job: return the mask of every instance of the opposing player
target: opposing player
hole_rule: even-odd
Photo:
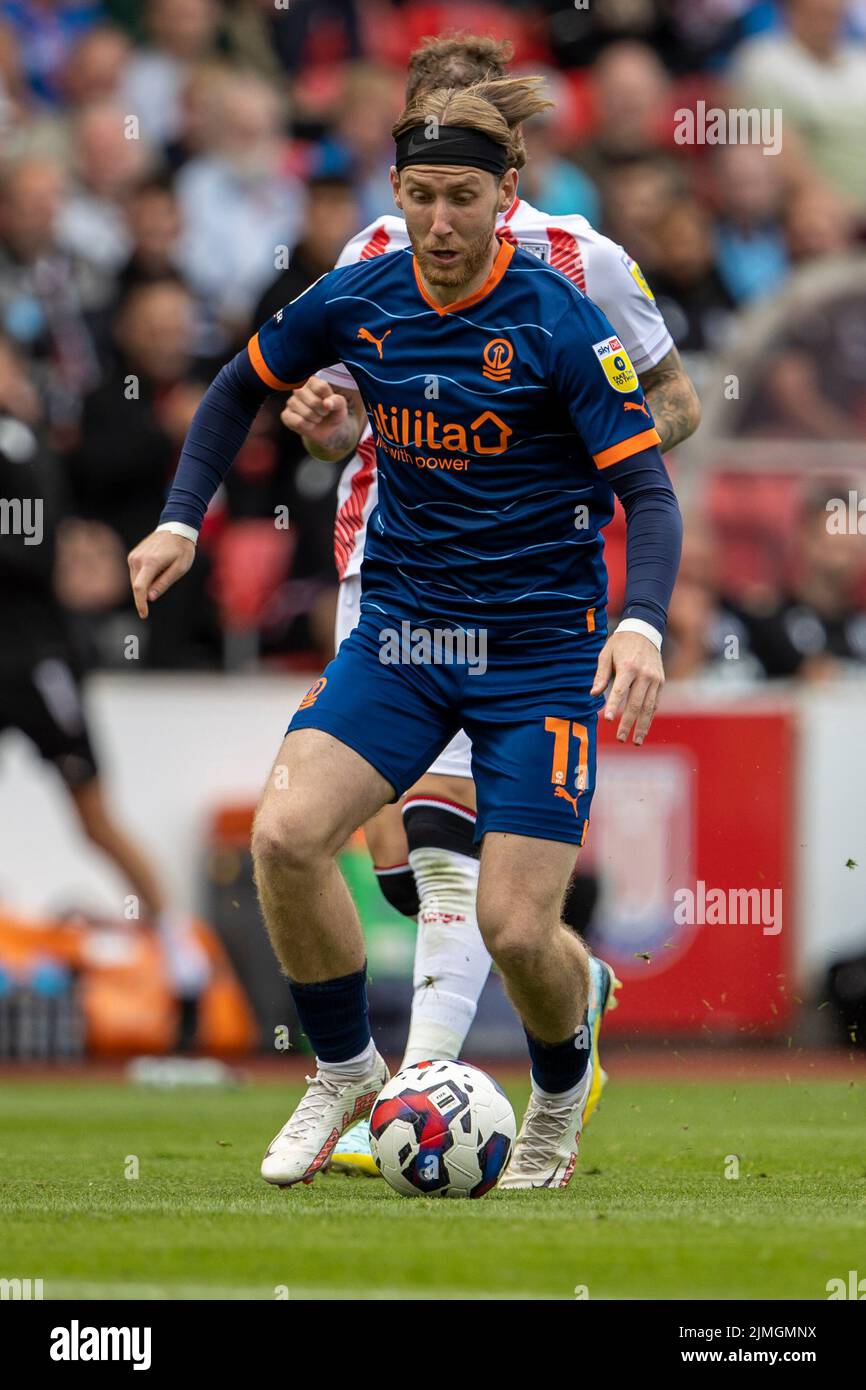
[[[475,836],[475,792],[471,777],[471,743],[462,729],[398,806],[387,806],[364,828],[379,885],[391,905],[418,921],[414,970],[414,990],[404,1066],[432,1057],[459,1058],[489,971],[490,959],[477,928],[476,897],[479,864]],[[611,321],[636,370],[660,435],[662,453],[695,430],[699,417],[698,400],[640,269],[622,248],[595,230],[582,216],[552,217],[517,196],[498,218],[497,235],[560,270],[595,301]],[[340,581],[335,644],[338,648],[360,618],[361,571],[367,524],[377,500],[376,444],[351,372],[342,364],[319,373],[289,399],[282,416],[284,424],[305,436],[307,450],[324,459],[339,459],[357,445],[341,476],[335,525],[335,555]],[[472,81],[506,76],[511,45],[478,35],[430,39],[410,57],[406,100],[435,87],[465,88]],[[410,245],[405,220],[391,213],[368,226],[348,243],[338,260],[338,268]],[[331,1171],[360,1172],[377,1177],[365,1124],[342,1135],[332,1158]],[[614,980],[604,963],[593,961],[592,1025],[597,1035],[604,1006],[613,1002]],[[598,1066],[586,1118],[599,1100],[605,1074]],[[515,151],[516,168],[522,168],[525,156],[522,144]]]
[[[388,1072],[369,1035],[363,938],[358,917],[334,856],[350,833],[415,782],[461,726],[470,736],[478,804],[475,839],[482,846],[477,908],[480,931],[527,1033],[533,1094],[503,1183],[510,1187],[564,1186],[570,1180],[593,1077],[587,953],[559,918],[562,895],[585,831],[594,784],[596,716],[612,678],[605,715],[641,745],[651,724],[663,678],[660,644],[681,543],[681,517],[658,447],[659,439],[628,356],[604,315],[565,277],[494,235],[498,215],[514,203],[519,124],[546,106],[535,79],[508,79],[421,95],[396,124],[395,201],[405,212],[412,248],[331,272],[264,326],[212,384],[190,430],[160,527],[130,554],[130,571],[140,613],[191,566],[198,524],[268,392],[289,389],[330,361],[350,366],[377,432],[379,495],[365,550],[361,620],[295,712],[255,818],[253,852],[262,911],[318,1065],[304,1098],[267,1150],[262,1176],[281,1187],[312,1180],[328,1160],[341,1133],[368,1114]],[[609,638],[604,617],[606,586],[599,529],[610,519],[615,493],[625,506],[628,535],[625,619]],[[436,660],[443,635],[482,639],[485,662]],[[491,341],[502,345],[495,381],[489,377]],[[393,642],[409,627],[411,652]]]
[[[140,842],[123,828],[113,811],[97,761],[84,708],[81,680],[64,614],[53,587],[60,505],[57,466],[44,441],[41,404],[21,359],[6,338],[0,335],[0,494],[10,506],[26,507],[34,496],[39,498],[39,534],[24,539],[13,530],[0,530],[0,650],[4,653],[0,670],[0,739],[7,729],[18,729],[56,770],[88,842],[103,854],[140,900],[143,921],[151,922],[159,938],[169,981],[179,1003],[178,1050],[193,1047],[200,998],[210,978],[210,966],[187,915],[169,904],[157,870]]]

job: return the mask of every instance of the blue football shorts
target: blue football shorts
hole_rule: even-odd
[[[596,778],[596,717],[604,701],[590,692],[606,631],[597,629],[573,635],[548,631],[518,638],[489,634],[483,662],[450,663],[430,657],[434,644],[418,661],[411,638],[400,645],[401,659],[395,659],[395,643],[383,643],[383,616],[367,611],[300,703],[286,732],[309,728],[325,731],[360,754],[393,786],[395,801],[426,772],[459,728],[464,728],[472,742],[472,772],[477,794],[476,843],[492,830],[583,845]]]

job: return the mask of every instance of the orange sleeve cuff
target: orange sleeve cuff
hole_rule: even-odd
[[[661,440],[657,430],[652,427],[626,439],[593,456],[594,461],[599,469],[604,469],[652,446],[661,444]]]
[[[249,341],[247,347],[249,358],[254,369],[263,382],[275,390],[291,390],[301,386],[307,378],[295,383],[290,383],[282,381],[273,374],[267,365],[262,354],[258,339],[258,332]]]

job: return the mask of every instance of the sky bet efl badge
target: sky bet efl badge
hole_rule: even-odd
[[[610,385],[617,391],[623,393],[631,393],[638,387],[637,376],[627,353],[617,337],[612,336],[593,345],[593,349],[596,354]]]
[[[625,253],[622,258],[631,275],[635,282],[642,292],[651,302],[655,303],[655,297],[637,262]]]

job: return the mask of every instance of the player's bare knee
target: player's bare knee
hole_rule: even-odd
[[[539,930],[538,921],[518,898],[500,894],[494,896],[488,895],[478,901],[478,924],[484,943],[497,965],[504,969],[520,969],[522,965],[532,960],[544,947],[544,934]]]
[[[263,808],[256,817],[251,838],[251,851],[257,874],[271,879],[278,876],[301,874],[311,871],[328,856],[328,846],[324,835],[318,830],[314,819],[305,814],[301,805],[282,808],[279,813]]]
[[[500,923],[485,943],[495,963],[505,976],[535,975],[545,953],[545,941],[539,934],[527,929],[525,920],[519,923],[513,922]]]

